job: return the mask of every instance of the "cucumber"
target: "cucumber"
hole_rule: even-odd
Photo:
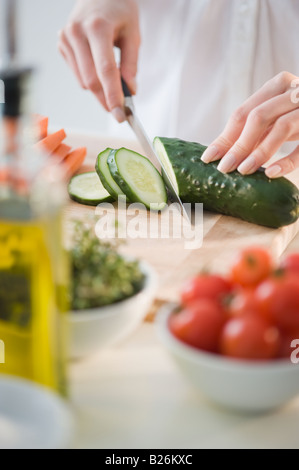
[[[103,202],[108,202],[113,201],[113,199],[103,186],[96,172],[88,172],[73,177],[70,182],[68,187],[68,191],[71,199],[77,202],[85,205],[96,206]]]
[[[196,203],[203,203],[204,209],[239,218],[252,223],[273,228],[277,228],[295,223],[299,216],[299,192],[297,187],[286,178],[269,179],[262,168],[252,175],[243,176],[237,170],[228,174],[223,174],[217,170],[218,161],[207,164],[201,161],[201,157],[206,147],[194,142],[189,142],[174,138],[155,137],[154,146],[165,166],[183,202]]]
[[[97,158],[96,165],[96,171],[104,187],[113,198],[117,200],[119,196],[124,196],[123,192],[118,185],[114,180],[111,175],[107,161],[110,153],[114,149],[108,148],[100,153]]]
[[[162,177],[158,171],[150,161],[149,159],[135,152],[125,148],[111,151],[108,158],[108,165],[112,177],[119,186],[130,202],[140,202],[149,209],[161,210],[164,209],[167,203],[167,195],[165,185]]]

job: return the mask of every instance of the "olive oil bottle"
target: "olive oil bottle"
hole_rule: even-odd
[[[2,146],[0,160],[0,340],[4,343],[5,353],[5,363],[0,365],[0,374],[8,374],[25,378],[51,388],[63,395],[67,395],[67,334],[68,288],[69,272],[67,255],[63,248],[62,231],[62,212],[65,195],[63,180],[56,167],[48,165],[47,158],[42,155],[34,155],[33,150],[34,133],[28,122],[26,105],[28,81],[31,75],[31,71],[12,68],[0,73],[0,78],[4,85],[5,103],[1,105],[1,131],[0,138]]]

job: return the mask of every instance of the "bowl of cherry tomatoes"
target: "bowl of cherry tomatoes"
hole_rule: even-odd
[[[159,313],[157,320],[158,336],[183,373],[208,400],[223,407],[240,412],[267,412],[282,406],[299,395],[299,253],[292,253],[276,264],[268,251],[261,247],[253,246],[241,251],[233,262],[226,276],[210,273],[201,273],[189,280],[182,286],[179,303],[166,305]]]

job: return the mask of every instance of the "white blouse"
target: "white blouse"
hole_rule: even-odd
[[[299,76],[299,0],[139,0],[142,43],[139,56],[138,79],[138,90],[135,102],[140,119],[151,138],[158,136],[169,136],[198,141],[208,145],[222,130],[232,111],[269,79],[281,71],[286,70]],[[130,131],[126,124],[115,127],[115,133],[130,136]]]

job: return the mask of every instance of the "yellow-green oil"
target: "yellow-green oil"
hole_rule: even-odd
[[[5,354],[5,363],[0,365],[0,373],[9,374],[25,378],[51,388],[63,395],[67,394],[66,362],[67,347],[67,318],[68,304],[67,300],[68,286],[68,265],[66,255],[62,247],[60,215],[56,213],[49,216],[36,219],[30,217],[30,212],[26,216],[27,206],[19,203],[7,205],[7,201],[5,205],[0,205],[0,340],[4,342]],[[5,211],[1,213],[1,206],[5,207]]]

